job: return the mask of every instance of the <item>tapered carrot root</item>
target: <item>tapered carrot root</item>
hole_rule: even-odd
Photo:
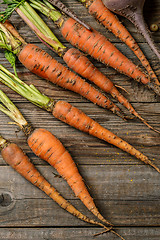
[[[70,48],[65,54],[63,58],[65,62],[66,62],[68,66],[79,74],[93,82],[103,90],[108,93],[109,93],[116,99],[124,106],[129,110],[129,112],[141,120],[143,123],[156,132],[160,133],[159,131],[155,129],[151,126],[137,113],[133,107],[129,102],[117,89],[111,81],[94,66],[87,58],[76,49],[74,48]]]
[[[77,75],[76,75],[64,66],[51,57],[50,55],[38,47],[33,44],[28,44],[23,47],[18,56],[20,62],[32,72],[43,78],[52,82],[53,83],[70,90],[80,94],[82,96],[86,98],[96,104],[104,108],[106,108],[115,113],[123,118],[124,118],[124,116],[121,112],[119,108],[105,96]]]
[[[88,10],[90,14],[95,16],[95,18],[114,34],[114,35],[120,39],[128,45],[128,46],[135,54],[138,57],[142,64],[146,69],[149,74],[149,76],[153,79],[155,83],[159,85],[160,84],[157,77],[151,67],[148,61],[144,55],[140,48],[131,35],[123,25],[118,19],[110,10],[106,8],[102,1],[103,0],[94,0],[92,1],[86,1],[86,4],[88,8]]]
[[[99,219],[107,224],[112,225],[111,223],[110,223],[106,220],[104,218],[99,212],[95,205],[93,200],[90,195],[76,166],[70,154],[66,150],[62,144],[56,137],[46,130],[44,129],[37,129],[29,136],[28,140],[28,144],[34,153],[42,159],[46,161],[55,168],[60,175],[65,179],[74,192],[75,194],[93,214],[99,218]]]
[[[111,144],[134,156],[138,159],[139,159],[146,164],[150,165],[154,168],[160,173],[160,169],[153,164],[147,157],[137,150],[132,146],[99,124],[89,117],[84,113],[70,104],[64,101],[58,101],[55,105],[54,109],[53,110],[53,115],[58,119],[76,128],[81,131],[85,132],[96,137],[105,141]]]
[[[88,223],[94,224],[103,227],[108,231],[112,230],[111,229],[98,222],[92,220],[87,217],[80,212],[72,205],[60,195],[54,187],[49,184],[47,180],[43,177],[35,167],[29,160],[27,156],[24,153],[17,145],[13,143],[10,143],[6,144],[5,142],[4,146],[1,151],[2,156],[4,160],[20,174],[30,182],[44,192],[57,203],[61,207],[73,215],[82,220]],[[113,233],[115,233],[113,229]]]
[[[122,73],[135,80],[144,84],[148,87],[153,89],[154,90],[156,94],[160,95],[160,87],[156,84],[152,82],[152,86],[151,87],[150,79],[146,77],[146,75],[135,65],[128,59],[111,43],[102,35],[95,30],[93,28],[92,33],[74,20],[70,18],[63,22],[61,26],[61,32],[64,38],[74,46],[78,47],[79,49],[105,64],[110,66]]]

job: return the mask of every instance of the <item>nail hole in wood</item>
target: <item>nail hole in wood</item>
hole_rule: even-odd
[[[0,206],[5,207],[9,206],[12,202],[12,200],[11,196],[7,193],[2,193],[0,196]]]

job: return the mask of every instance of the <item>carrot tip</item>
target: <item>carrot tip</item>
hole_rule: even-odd
[[[152,163],[149,159],[146,163],[152,167],[159,173],[160,173],[160,169],[153,163]]]
[[[112,228],[109,228],[104,231],[97,233],[93,235],[95,237],[105,233],[111,231]]]
[[[126,116],[121,112],[117,110],[112,111],[118,116],[120,117],[125,121],[127,121],[128,117],[129,116]]]
[[[111,228],[110,228],[106,230],[96,234],[94,234],[95,237],[110,231],[111,232],[119,237],[120,239],[125,240],[121,235],[116,232]]]
[[[152,90],[159,96],[160,96],[160,85],[157,85],[157,84],[153,82],[149,82],[148,84],[147,82],[147,87]]]
[[[136,115],[138,119],[139,119],[149,128],[155,132],[160,134],[160,131],[156,129],[149,124],[138,114]]]

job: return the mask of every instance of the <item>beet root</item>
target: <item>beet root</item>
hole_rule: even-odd
[[[103,0],[104,5],[110,10],[120,15],[125,17],[131,21],[137,28],[138,30],[143,36],[154,53],[155,53],[159,60],[160,60],[160,52],[157,48],[152,38],[148,28],[144,20],[143,13],[143,9],[145,1],[146,0],[121,0],[123,1],[115,0]]]

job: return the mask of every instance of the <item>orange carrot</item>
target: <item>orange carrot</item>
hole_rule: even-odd
[[[123,114],[121,113],[119,108],[105,96],[77,75],[72,72],[67,68],[58,62],[54,59],[47,53],[43,50],[33,44],[25,44],[19,53],[18,56],[19,61],[32,72],[41,77],[52,82],[52,83],[57,84],[57,85],[75,92],[86,98],[96,104],[104,108],[106,108],[115,113],[123,118],[124,118]]]
[[[94,221],[90,219],[77,210],[77,209],[61,196],[59,192],[45,179],[30,161],[29,159],[24,153],[16,144],[12,143],[10,143],[4,139],[0,136],[0,143],[1,153],[4,160],[13,168],[26,179],[45,193],[59,205],[59,206],[78,218],[84,221],[85,222],[97,225],[103,227],[108,231],[110,231],[110,230],[117,235],[117,234],[113,229],[112,231],[112,227],[108,228],[102,224],[96,221]]]
[[[28,140],[28,144],[34,153],[42,159],[46,161],[57,170],[57,171],[67,182],[72,189],[75,194],[84,204],[89,210],[90,211],[102,221],[111,226],[112,224],[110,223],[101,215],[96,207],[94,202],[88,191],[80,174],[79,173],[77,168],[71,156],[58,139],[48,131],[44,129],[35,129],[33,133],[29,136]]]
[[[64,38],[74,46],[78,47],[79,49],[105,64],[110,66],[122,73],[135,80],[144,84],[149,88],[153,90],[156,94],[160,95],[160,87],[148,78],[146,76],[137,66],[126,57],[110,42],[102,35],[98,32],[92,28],[92,32],[88,30],[74,20],[70,18],[64,18],[63,20],[58,22],[61,32]]]
[[[103,4],[102,0],[95,0],[89,1],[91,0],[85,0],[85,2],[80,0],[82,2],[83,2],[88,9],[88,12],[92,15],[102,24],[108,29],[117,37],[128,45],[128,46],[135,54],[138,57],[142,64],[146,69],[149,74],[150,77],[154,80],[156,84],[160,85],[160,84],[157,77],[154,72],[145,56],[136,42],[128,31],[118,19],[116,15],[115,15]]]

